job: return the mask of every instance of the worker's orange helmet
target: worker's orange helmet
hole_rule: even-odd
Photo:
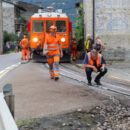
[[[50,32],[56,32],[57,31],[57,27],[53,25],[54,26],[50,26]]]

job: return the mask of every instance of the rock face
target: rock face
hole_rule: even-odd
[[[87,110],[78,109],[77,111],[71,113],[65,114],[50,118],[46,118],[40,119],[28,125],[22,126],[21,125],[20,130],[30,130],[52,129],[69,129],[76,130],[74,129],[83,130],[89,129],[94,130],[106,130],[104,129],[111,130],[119,130],[117,129],[124,130],[128,130],[130,127],[130,113],[129,108],[124,106],[117,101],[118,102],[112,102],[111,99],[108,103],[102,106],[98,106],[92,109],[88,112],[87,111]]]

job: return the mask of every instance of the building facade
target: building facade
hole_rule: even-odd
[[[33,14],[38,12],[39,11],[37,10],[42,8],[42,5],[39,3],[38,5],[34,5],[26,2],[19,1],[15,3],[17,4],[16,5],[20,7],[25,9],[26,11],[22,13],[22,17],[23,16],[28,20],[26,21],[30,21],[30,18]]]
[[[3,2],[2,0],[2,4],[3,18],[3,31],[7,31],[9,33],[13,33],[22,32],[23,30],[23,28],[26,24],[26,20],[29,21],[30,21],[30,18],[33,14],[38,12],[38,9],[42,8],[41,7],[40,2],[39,5],[34,5],[24,2],[20,2],[22,1],[17,2],[14,0],[13,1],[12,3],[10,0],[4,0]]]
[[[95,0],[95,34],[99,35],[105,45],[105,54],[108,59],[117,60],[130,60],[130,0]],[[85,36],[86,38],[87,34],[92,34],[93,28],[92,26],[93,22],[93,0],[85,0],[83,1],[84,7],[84,18],[85,32]]]
[[[21,11],[24,11],[22,12],[26,11],[24,8],[20,7],[14,2],[13,3],[8,0],[9,1],[2,1],[2,5],[3,19],[3,31],[7,31],[9,33],[15,33],[19,31],[22,31],[22,27],[26,24],[25,23],[23,19],[21,19]]]
[[[14,8],[15,8],[14,4],[8,3],[10,2],[3,1],[2,4],[3,18],[3,30],[8,32],[11,33],[15,33],[15,13]]]

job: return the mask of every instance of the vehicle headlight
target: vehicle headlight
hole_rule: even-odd
[[[38,40],[38,38],[33,38],[33,42],[37,42]]]
[[[66,41],[65,38],[61,38],[61,42],[65,42]]]

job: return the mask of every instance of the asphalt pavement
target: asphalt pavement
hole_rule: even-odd
[[[17,68],[10,72],[10,70],[7,75],[3,77],[0,83],[0,87],[2,87],[7,84],[11,84],[13,87],[15,98],[15,118],[17,121],[22,120],[37,118],[53,115],[67,112],[75,110],[75,109],[84,108],[88,109],[88,110],[97,105],[104,103],[108,98],[100,93],[81,84],[73,82],[70,79],[63,77],[57,82],[54,81],[50,79],[48,73],[48,69],[41,63],[33,63],[31,62],[27,64],[20,64]],[[21,53],[14,53],[6,55],[1,55],[0,58],[1,62],[0,67],[0,71],[1,71],[10,66],[16,64],[21,61]],[[124,68],[124,64],[122,64],[122,68]]]
[[[50,79],[48,74],[48,70],[43,64],[39,63],[31,63],[31,62],[27,64],[22,64],[14,70],[11,72],[5,77],[3,79],[0,83],[0,86],[3,86],[7,84],[12,84],[15,97],[15,118],[17,121],[35,118],[38,118],[68,112],[72,111],[77,109],[86,107],[88,110],[92,108],[94,106],[101,104],[105,101],[106,101],[106,96],[102,95],[102,94],[95,91],[80,84],[72,82],[67,78],[61,77],[59,81],[55,83],[55,81]]]
[[[17,53],[12,53],[8,54],[0,55],[0,71],[1,71],[10,66],[16,64],[21,61],[21,52]]]

